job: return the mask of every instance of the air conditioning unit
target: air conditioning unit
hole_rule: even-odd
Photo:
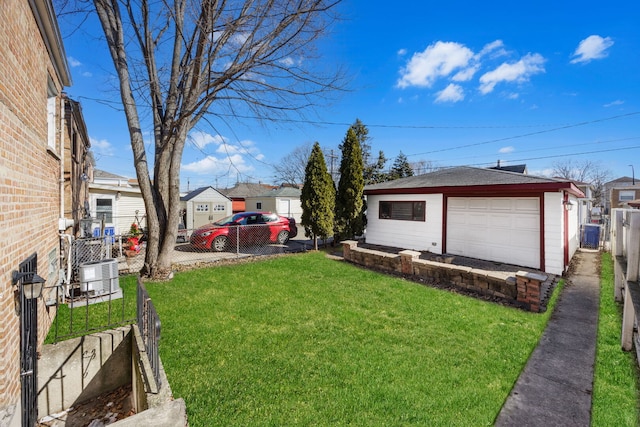
[[[79,270],[80,292],[89,292],[96,296],[114,293],[120,289],[119,285],[118,264],[117,259],[106,259],[99,261],[85,262],[79,266]]]

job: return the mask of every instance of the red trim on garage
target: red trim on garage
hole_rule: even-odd
[[[540,270],[545,271],[545,221],[545,212],[544,193],[539,196],[540,212]]]
[[[532,193],[536,195],[541,193],[548,192],[565,191],[578,197],[584,197],[584,195],[572,182],[551,182],[549,183],[525,184],[476,185],[466,186],[415,187],[413,188],[403,188],[369,189],[364,191],[364,195],[403,194],[436,194],[441,193],[450,196],[458,196],[462,197],[471,196],[487,196],[491,195],[508,197],[514,195],[526,197],[526,196],[533,197]]]
[[[443,195],[443,209],[442,216],[443,214],[442,223],[442,240],[441,244],[442,248],[442,253],[446,253],[447,247],[446,249],[447,241],[447,220],[448,214],[447,216],[448,204],[448,196]]]
[[[564,208],[565,204],[569,202],[569,194],[566,192],[564,192],[563,201],[563,221],[564,237],[563,241],[564,249],[564,259],[563,272],[569,264],[569,226],[568,222],[569,218],[569,214],[568,209]]]

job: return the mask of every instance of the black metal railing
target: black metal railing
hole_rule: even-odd
[[[37,298],[31,298],[26,296],[22,285],[23,278],[18,283],[19,288],[20,308],[20,350],[21,359],[20,368],[21,390],[22,426],[34,426],[38,419],[37,402],[37,322],[38,301]],[[37,273],[37,253],[34,253],[19,265],[19,273]]]
[[[160,387],[160,369],[159,346],[161,327],[161,323],[159,317],[151,299],[144,285],[138,276],[137,283],[137,322],[145,347],[145,348],[157,386]]]

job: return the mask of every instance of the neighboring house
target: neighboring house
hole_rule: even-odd
[[[510,172],[514,172],[524,174],[528,174],[528,170],[526,164],[514,165],[501,166],[500,161],[498,161],[497,166],[493,167],[490,167],[489,169],[506,171]]]
[[[592,223],[600,223],[600,209],[594,209],[593,186],[588,183],[577,181],[572,181],[584,195],[584,197],[577,200],[578,224],[581,225]]]
[[[634,205],[640,197],[640,182],[636,185],[629,185],[617,186],[611,187],[610,192],[609,205],[611,209],[621,208],[625,208],[634,207]]]
[[[610,210],[617,206],[611,206],[611,199],[612,201],[611,193],[614,188],[619,189],[623,189],[626,187],[635,186],[636,182],[635,177],[630,177],[624,176],[608,182],[603,185],[603,189],[602,196],[603,200],[601,202],[605,209],[605,214],[610,214]],[[636,183],[640,184],[640,182]]]
[[[59,227],[74,236],[80,236],[80,220],[88,215],[89,197],[88,179],[93,169],[88,160],[88,154],[90,147],[90,142],[82,113],[81,104],[63,95],[65,102],[65,115],[66,131],[64,141],[63,159],[64,163],[64,186],[61,210],[63,218],[71,219],[72,223],[67,221]]]
[[[89,206],[91,221],[89,230],[84,230],[85,235],[89,231],[91,235],[98,235],[102,233],[101,229],[104,225],[104,234],[111,235],[119,235],[129,233],[132,223],[136,223],[142,228],[146,227],[146,211],[140,188],[135,180],[96,169],[90,178],[89,189]]]
[[[66,203],[64,192],[66,182],[65,165],[66,159],[64,87],[71,84],[69,69],[51,0],[2,0],[0,5],[0,169],[2,176],[0,183],[0,224],[3,234],[0,251],[0,425],[20,425],[21,420],[34,426],[30,403],[38,389],[33,369],[24,364],[36,364],[37,357],[34,351],[40,348],[55,315],[55,307],[45,306],[60,282],[60,229],[65,230],[73,216],[66,216],[74,208],[72,203]],[[36,273],[46,280],[45,289],[41,297],[20,302],[18,289],[31,274],[14,282],[13,272],[22,273]],[[23,417],[21,409],[21,387],[32,390],[23,408],[28,413]],[[21,363],[21,343],[25,349],[25,363]]]
[[[367,243],[398,247],[441,254],[446,253],[534,268],[554,274],[563,274],[579,245],[579,234],[577,200],[585,195],[570,181],[539,177],[504,171],[469,167],[455,167],[417,176],[365,186],[364,192],[367,198],[367,220],[366,239]]]
[[[302,208],[300,199],[301,193],[301,189],[285,186],[263,193],[259,195],[246,198],[246,211],[270,211],[282,216],[295,218],[297,224],[300,224],[302,212]]]
[[[184,214],[181,221],[185,226],[188,231],[216,221],[232,214],[232,203],[231,199],[209,185],[208,187],[202,187],[191,192],[181,198],[181,203],[183,204]]]
[[[220,192],[232,200],[233,204],[232,211],[235,213],[247,211],[246,204],[246,198],[256,196],[278,187],[276,187],[269,185],[257,183],[237,183],[234,187],[227,189],[221,189]]]

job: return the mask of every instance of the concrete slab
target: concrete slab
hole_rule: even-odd
[[[599,254],[594,251],[579,251],[576,255],[576,273],[569,278],[541,339],[516,383],[496,420],[495,426],[590,426],[591,396],[592,392],[600,290],[598,271]]]

